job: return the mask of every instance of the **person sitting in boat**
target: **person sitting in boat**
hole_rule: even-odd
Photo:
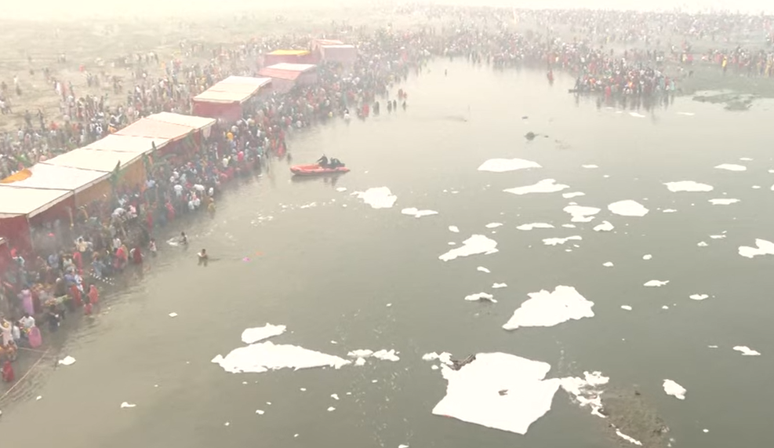
[[[322,157],[321,158],[317,160],[317,164],[321,166],[322,167],[328,167],[329,165],[329,161],[326,155],[322,155]]]
[[[344,165],[339,159],[335,158],[332,158],[330,159],[329,168],[334,168],[343,167]]]

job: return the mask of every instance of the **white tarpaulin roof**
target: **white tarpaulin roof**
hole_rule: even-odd
[[[202,130],[210,127],[215,124],[216,120],[211,118],[202,117],[185,115],[167,112],[162,112],[160,113],[154,114],[147,117],[149,119],[162,122],[185,126],[198,130]]]
[[[50,189],[39,189],[15,187],[7,184],[0,184],[0,218],[7,218],[22,215],[32,217],[42,212],[73,195],[73,191]]]
[[[159,138],[154,138],[124,135],[119,135],[111,134],[85,147],[85,149],[107,151],[125,152],[138,154],[151,153],[153,150],[153,143],[159,149],[167,144],[170,140]]]
[[[128,152],[120,152],[95,150],[83,148],[79,148],[43,162],[42,163],[53,165],[105,172],[112,172],[115,168],[119,161],[122,168],[139,159],[142,155]]]
[[[32,175],[26,179],[4,184],[5,185],[23,188],[64,190],[70,190],[77,193],[107,178],[110,174],[104,172],[74,168],[65,166],[49,165],[40,163],[28,168]]]

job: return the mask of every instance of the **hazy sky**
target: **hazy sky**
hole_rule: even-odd
[[[4,17],[24,17],[28,18],[57,17],[61,19],[82,16],[140,16],[169,15],[185,16],[191,13],[219,12],[225,15],[228,11],[249,9],[260,10],[299,8],[329,9],[334,10],[343,6],[364,5],[374,4],[373,0],[280,0],[276,1],[260,0],[134,0],[127,2],[106,2],[102,0],[0,0],[4,5]],[[579,7],[613,9],[671,9],[678,7],[694,10],[718,9],[759,13],[761,11],[774,12],[774,0],[584,0],[437,0],[433,3],[483,5],[481,4],[530,8],[575,8]],[[378,2],[383,4],[392,2],[382,0]],[[391,3],[405,3],[400,1]]]

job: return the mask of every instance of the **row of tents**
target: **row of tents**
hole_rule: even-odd
[[[0,254],[11,246],[21,250],[32,250],[31,229],[60,219],[70,224],[76,210],[110,195],[118,178],[122,185],[142,185],[147,179],[147,156],[173,156],[198,146],[202,138],[207,138],[217,120],[233,122],[243,117],[243,109],[251,102],[275,92],[284,93],[296,86],[317,83],[317,62],[327,60],[351,66],[356,58],[356,48],[338,41],[316,40],[311,43],[311,50],[278,50],[264,56],[263,67],[256,77],[233,76],[225,79],[193,98],[193,116],[164,112],[146,117],[96,142],[41,162],[0,180]]]

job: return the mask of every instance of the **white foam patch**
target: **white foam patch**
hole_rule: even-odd
[[[642,443],[638,440],[621,432],[620,430],[616,428],[616,435],[632,444],[639,446],[642,446]]]
[[[557,184],[554,179],[544,179],[535,184],[521,187],[517,187],[504,190],[505,192],[517,195],[523,195],[533,193],[554,193],[569,188],[569,185]]]
[[[743,356],[759,356],[762,354],[761,353],[746,346],[734,346],[733,349],[734,350],[742,353]]]
[[[647,261],[652,259],[652,255],[651,254],[647,254],[643,256],[642,259]]]
[[[633,217],[641,217],[646,215],[649,211],[648,209],[641,204],[633,200],[624,200],[609,204],[608,209],[611,213],[622,216]]]
[[[727,235],[725,234],[720,234],[716,235],[710,235],[710,238],[713,239],[723,239],[727,237]]]
[[[442,376],[447,382],[446,396],[434,407],[432,413],[487,427],[525,435],[531,425],[550,410],[554,395],[561,385],[561,379],[544,379],[551,367],[547,363],[535,361],[504,353],[479,353],[474,360],[458,370],[442,365]]]
[[[364,192],[355,192],[353,194],[375,209],[390,208],[395,204],[397,197],[391,193],[390,189],[386,187],[378,187],[374,188],[370,188]]]
[[[124,409],[125,408],[135,408],[136,406],[136,404],[134,404],[126,402],[122,402],[120,406],[120,408]]]
[[[66,357],[58,361],[58,365],[66,366],[70,366],[76,362],[76,359],[71,356],[66,356]]]
[[[477,271],[485,273],[491,273],[491,271],[485,267],[479,266],[478,268],[477,266]]]
[[[525,231],[529,231],[535,229],[549,229],[554,228],[554,226],[550,224],[546,223],[532,223],[528,224],[523,224],[516,227],[519,230]]]
[[[497,303],[497,300],[494,299],[492,294],[485,293],[483,292],[479,292],[481,293],[472,294],[465,297],[466,302],[467,301],[488,301],[493,303]]]
[[[340,192],[344,192],[348,190],[347,189],[346,187],[340,187],[336,188],[336,191]]]
[[[256,342],[283,334],[286,330],[286,325],[274,325],[267,323],[264,327],[249,328],[244,330],[241,336],[242,341],[247,344],[251,344]]]
[[[740,200],[739,199],[727,198],[729,199],[722,198],[719,198],[715,199],[710,199],[709,202],[713,205],[729,205],[734,204],[740,202]]]
[[[596,165],[592,164],[588,164],[584,165],[581,165],[582,168],[589,169],[595,169],[600,168]]]
[[[459,228],[456,226],[449,226],[448,228],[450,232],[457,233],[459,233]]]
[[[565,228],[576,228],[577,226],[573,224],[563,224],[562,227]]]
[[[661,211],[664,213],[674,213],[678,211],[674,209],[673,209],[665,209]]]
[[[490,223],[485,226],[486,228],[491,229],[497,228],[502,226],[504,224],[497,222],[492,222],[494,223]]]
[[[360,349],[351,351],[347,355],[348,357],[353,358],[361,359],[374,358],[386,361],[396,362],[400,360],[398,353],[394,349],[390,350],[381,349],[383,350],[374,351],[366,349]]]
[[[576,197],[585,196],[585,193],[581,192],[568,192],[570,193],[566,193],[562,194],[563,198],[568,199],[570,199]]]
[[[492,286],[493,289],[500,289],[508,287],[506,283],[494,283]]]
[[[628,311],[632,311],[634,309],[631,306],[627,305],[621,305],[621,309]]]
[[[629,115],[636,118],[644,118],[647,116],[634,112],[630,112]]]
[[[606,262],[602,264],[604,265],[602,266],[607,267],[612,267],[615,265],[611,262]]]
[[[416,208],[405,208],[401,210],[402,214],[413,216],[416,218],[420,218],[426,216],[437,215],[438,213],[437,211],[429,210],[420,210]]]
[[[521,327],[551,327],[570,320],[594,317],[593,309],[594,303],[584,298],[574,287],[564,286],[557,286],[553,292],[545,290],[527,294],[530,298],[524,302],[520,306],[502,328],[506,330],[514,330]]]
[[[506,159],[497,158],[493,159],[490,159],[484,162],[478,169],[479,171],[498,172],[505,172],[535,168],[541,168],[541,165],[533,161],[515,158],[513,159]]]
[[[722,164],[714,167],[717,169],[732,171],[739,172],[748,170],[747,169],[747,167],[742,165],[734,164]]]
[[[690,295],[689,298],[696,301],[701,301],[706,299],[710,296],[706,294],[692,294],[694,295]]]
[[[441,363],[447,365],[452,365],[451,358],[451,354],[447,352],[438,353],[434,352],[430,352],[432,353],[427,353],[422,356],[423,361],[433,361],[437,360]]]
[[[543,243],[546,245],[553,246],[564,244],[568,241],[577,240],[582,240],[582,236],[572,236],[564,238],[549,238],[543,239]]]
[[[612,231],[614,229],[614,225],[611,223],[607,221],[603,221],[602,223],[594,227],[593,230],[599,232],[601,231],[606,232]]]
[[[649,287],[660,287],[665,285],[669,283],[669,281],[650,280],[644,284],[644,286]]]
[[[673,380],[665,379],[663,382],[663,388],[666,394],[674,397],[680,400],[685,400],[686,389],[674,381]]]
[[[675,182],[668,182],[664,184],[672,192],[708,192],[713,190],[713,187],[709,185],[692,181],[677,181]]]
[[[688,112],[678,112],[679,115],[688,116],[694,116],[695,114],[696,113]]]
[[[459,257],[465,257],[480,254],[492,254],[498,252],[497,248],[497,242],[483,235],[473,235],[463,242],[463,246],[451,250],[439,256],[439,259],[443,261],[448,261],[453,260]]]
[[[172,312],[167,315],[171,318],[174,318],[178,316],[179,315],[175,312]]]
[[[738,160],[742,161],[753,161],[753,159],[748,157],[743,157]]]
[[[226,371],[232,373],[263,373],[268,371],[288,368],[293,370],[321,367],[333,367],[338,369],[351,363],[345,359],[292,345],[276,345],[271,342],[263,342],[235,349],[225,356],[217,355],[211,362],[218,364]]]
[[[774,255],[774,243],[769,241],[760,239],[755,239],[756,247],[744,246],[739,247],[738,251],[741,256],[749,258],[753,258],[757,256]]]
[[[595,215],[600,212],[599,208],[574,205],[570,205],[563,208],[563,212],[564,211],[572,216],[571,222],[589,222],[594,219],[593,215]]]
[[[709,244],[703,241],[700,242],[696,244],[698,245],[696,246],[701,247],[707,247],[708,245]]]
[[[584,371],[584,378],[574,377],[561,378],[561,385],[564,390],[571,395],[576,403],[581,407],[586,407],[590,408],[591,414],[601,418],[607,418],[600,412],[603,408],[601,399],[602,391],[599,387],[608,383],[610,378],[602,375],[600,371],[590,373]]]

